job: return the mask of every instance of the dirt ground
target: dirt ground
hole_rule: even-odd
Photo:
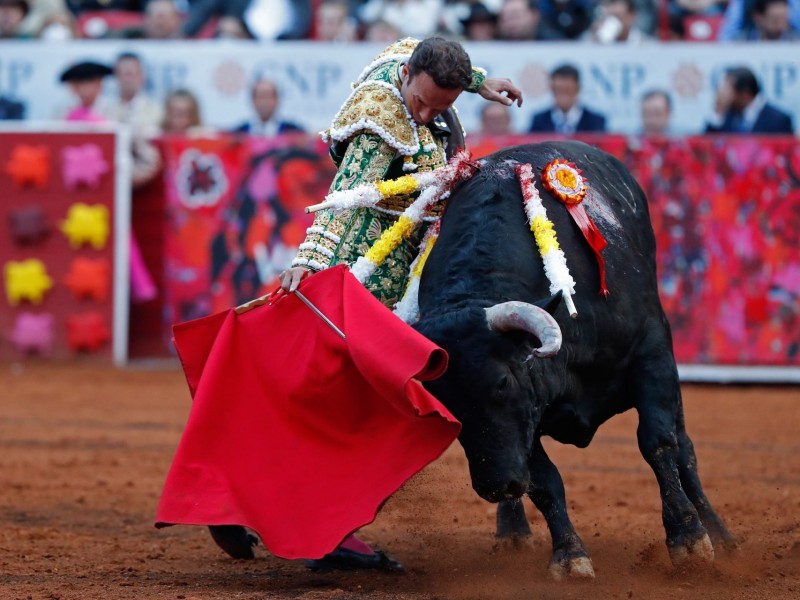
[[[361,531],[364,538],[388,550],[408,567],[404,575],[369,573],[313,574],[300,563],[272,557],[259,545],[255,561],[232,561],[215,546],[204,528],[183,526],[155,530],[153,518],[161,487],[188,413],[189,397],[181,372],[173,368],[123,371],[96,365],[0,365],[0,599],[275,599],[369,598],[378,600],[445,599],[778,599],[800,598],[800,388],[684,386],[688,429],[695,443],[704,485],[712,502],[741,542],[741,551],[702,572],[678,573],[671,567],[665,547],[656,482],[635,445],[635,414],[622,415],[604,426],[588,450],[548,443],[546,448],[564,477],[572,518],[593,557],[597,578],[591,582],[552,582],[547,574],[550,541],[541,518],[526,500],[536,543],[516,552],[493,552],[494,507],[479,499],[470,488],[465,460],[458,444],[407,484],[389,501],[374,523]]]

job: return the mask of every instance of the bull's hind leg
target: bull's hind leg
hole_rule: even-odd
[[[682,406],[681,406],[677,424],[677,438],[679,451],[678,460],[678,467],[681,484],[690,500],[695,507],[703,524],[709,535],[715,549],[735,550],[738,546],[736,539],[729,532],[724,522],[716,513],[704,493],[698,472],[698,465],[693,445],[686,431]]]
[[[655,359],[644,361],[635,368],[635,387],[639,420],[637,434],[640,451],[652,469],[658,482],[662,504],[662,519],[666,534],[666,541],[672,563],[678,565],[694,557],[711,562],[714,557],[713,546],[694,505],[688,497],[682,485],[679,468],[680,458],[677,430],[677,424],[681,409],[680,392],[676,369],[671,357],[663,354]]]
[[[553,551],[548,571],[554,579],[560,580],[568,576],[583,578],[594,578],[594,572],[590,556],[579,536],[575,531],[567,513],[564,485],[559,472],[547,455],[538,438],[529,460],[531,482],[528,494],[545,519],[552,538]]]
[[[526,515],[522,499],[501,500],[497,508],[497,515],[496,542],[495,547],[501,550],[505,549],[518,548],[531,545],[533,537]]]

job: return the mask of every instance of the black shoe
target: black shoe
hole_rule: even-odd
[[[215,543],[229,555],[235,559],[254,559],[253,546],[257,545],[258,541],[257,537],[247,532],[244,527],[237,525],[218,525],[214,526],[207,526]]]
[[[344,548],[339,548],[319,559],[306,560],[305,565],[314,572],[325,572],[333,570],[350,570],[373,569],[385,572],[396,572],[401,573],[405,571],[402,564],[386,555],[383,551],[377,550],[371,555],[360,553]]]

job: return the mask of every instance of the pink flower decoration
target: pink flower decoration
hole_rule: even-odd
[[[40,314],[21,312],[17,317],[10,337],[11,341],[20,353],[27,354],[37,353],[42,356],[49,356],[52,350],[54,339],[54,333],[53,329],[54,321],[53,315],[48,313]]]
[[[99,187],[102,176],[109,171],[109,165],[103,156],[101,148],[96,144],[89,143],[78,146],[67,146],[62,152],[62,168],[64,183],[68,190],[74,190],[81,184],[94,189]]]

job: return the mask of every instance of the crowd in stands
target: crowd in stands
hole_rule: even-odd
[[[332,42],[374,41],[388,44],[408,34],[419,38],[438,33],[468,41],[573,41],[591,44],[647,44],[664,38],[675,39],[694,27],[694,38],[701,37],[695,24],[704,22],[720,40],[777,41],[800,39],[800,0],[0,0],[0,37],[58,40],[81,37],[112,39],[170,40],[209,37],[272,39],[311,39]],[[61,75],[76,101],[59,119],[126,123],[132,126],[143,179],[157,167],[144,141],[162,134],[207,135],[217,133],[202,120],[202,111],[197,96],[187,89],[173,89],[161,103],[145,95],[146,68],[136,54],[124,53],[111,65],[84,62],[68,69]],[[607,118],[580,100],[580,72],[574,65],[562,64],[549,73],[553,106],[536,114],[524,130],[513,131],[507,108],[501,105],[486,105],[481,116],[480,133],[560,133],[607,132]],[[705,125],[705,133],[795,133],[791,116],[768,103],[753,72],[743,67],[734,69],[722,80],[713,105],[714,117]],[[263,79],[250,84],[251,118],[233,130],[262,136],[302,130],[302,125],[280,119],[279,90],[275,82]],[[666,90],[653,89],[641,96],[641,134],[669,136],[672,99]],[[0,95],[0,119],[24,119],[24,106]],[[101,95],[103,78],[114,76],[118,97],[111,102]]]
[[[151,39],[240,38],[262,40],[389,41],[405,36],[424,37],[437,33],[469,41],[501,40],[553,41],[580,40],[593,42],[638,44],[658,40],[778,41],[800,39],[800,0],[0,0],[0,38],[38,38],[56,40],[77,38],[106,39],[110,38]]]

